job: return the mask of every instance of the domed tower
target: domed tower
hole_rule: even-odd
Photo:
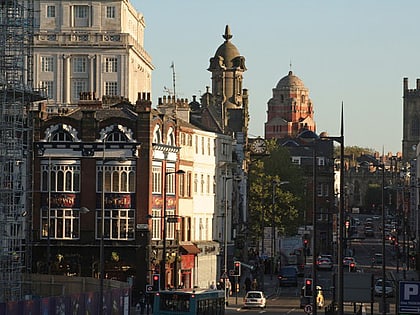
[[[215,109],[217,112],[224,132],[231,131],[243,131],[242,129],[247,123],[247,118],[242,114],[247,113],[247,103],[248,99],[247,92],[243,90],[242,86],[243,78],[243,73],[247,70],[245,66],[245,58],[241,56],[236,46],[231,41],[232,36],[228,25],[227,24],[223,37],[225,40],[223,44],[218,47],[214,56],[210,60],[210,65],[208,69],[212,74],[212,93]]]
[[[316,128],[314,120],[314,115],[313,104],[309,97],[309,91],[305,86],[301,79],[294,75],[292,71],[289,71],[288,75],[282,78],[273,90],[273,96],[268,102],[267,121],[265,124],[265,139],[275,138],[277,139],[296,136],[302,129],[308,129],[315,132]]]

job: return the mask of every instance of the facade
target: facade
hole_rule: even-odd
[[[144,49],[144,40],[145,22],[142,14],[138,13],[128,0],[112,1],[71,1],[35,0],[34,74],[34,88],[39,89],[48,99],[48,103],[55,105],[61,110],[65,107],[77,106],[79,100],[88,96],[94,99],[101,99],[105,97],[120,97],[134,103],[137,99],[137,91],[151,92],[151,75],[154,68],[151,62],[151,58]]]
[[[304,129],[316,132],[316,127],[314,119],[314,109],[313,104],[309,96],[309,91],[304,85],[301,79],[294,75],[292,71],[289,71],[288,75],[282,78],[273,89],[273,97],[268,101],[267,120],[265,124],[265,138],[269,139],[273,138],[278,139],[289,137],[295,137],[300,131]]]
[[[402,146],[403,162],[409,162],[417,157],[416,152],[416,148],[420,140],[420,79],[416,80],[416,89],[408,89],[408,78],[404,78],[403,81],[403,135]]]
[[[335,161],[333,157],[333,140],[319,140],[309,144],[300,139],[296,138],[293,140],[286,140],[282,145],[289,150],[293,165],[297,165],[303,169],[305,174],[308,177],[306,190],[306,198],[308,206],[305,215],[305,227],[312,226],[315,212],[316,226],[316,255],[323,253],[336,253],[337,247],[336,239],[333,237],[337,235],[337,216],[338,210],[334,188],[336,187],[335,179],[338,179],[335,170]]]

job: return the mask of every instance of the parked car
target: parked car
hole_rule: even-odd
[[[331,270],[333,269],[333,265],[332,261],[328,258],[318,258],[316,264],[318,270]]]
[[[281,268],[278,275],[279,285],[280,286],[297,286],[298,280],[298,271],[296,267],[294,266],[286,266]]]
[[[244,299],[244,303],[243,308],[249,308],[254,307],[265,308],[266,306],[266,298],[263,292],[261,291],[248,291],[245,296]]]
[[[385,296],[388,297],[393,297],[394,295],[394,288],[393,283],[389,280],[385,280]],[[383,290],[383,288],[382,279],[378,279],[375,283],[374,290],[375,296],[382,296]]]

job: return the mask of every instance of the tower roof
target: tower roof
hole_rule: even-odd
[[[226,40],[225,41],[217,50],[215,54],[215,57],[223,57],[225,66],[229,68],[233,67],[233,61],[236,57],[240,56],[240,54],[237,48],[234,44],[230,42],[230,40],[233,36],[231,35],[230,28],[227,24],[225,28],[225,33],[222,37]]]
[[[281,79],[280,80],[277,85],[276,88],[293,87],[305,87],[303,82],[301,79],[294,75],[292,71],[289,71],[288,75],[284,77]]]

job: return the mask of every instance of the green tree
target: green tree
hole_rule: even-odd
[[[249,193],[248,198],[249,220],[249,226],[250,234],[256,240],[260,239],[262,235],[263,227],[272,227],[273,225],[285,235],[296,235],[298,226],[302,224],[305,210],[303,197],[304,177],[301,169],[291,163],[291,159],[288,150],[278,145],[275,140],[270,140],[266,143],[270,154],[266,156],[252,159],[249,172]],[[274,208],[273,205],[273,196],[274,198]]]

